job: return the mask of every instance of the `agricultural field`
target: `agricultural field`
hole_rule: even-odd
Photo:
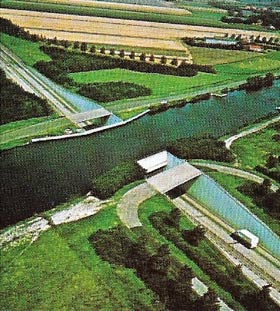
[[[181,9],[171,8],[169,6],[167,14],[166,8],[153,8],[149,7],[154,3],[147,2],[149,8],[141,9],[141,10],[137,7],[132,8],[130,5],[124,4],[119,4],[113,6],[112,3],[102,2],[103,7],[91,4],[83,5],[81,1],[78,5],[73,5],[71,0],[71,5],[53,0],[39,1],[31,1],[3,0],[1,5],[6,8],[22,10],[30,10],[44,12],[68,14],[79,15],[107,17],[112,18],[149,21],[152,22],[171,23],[209,26],[213,27],[258,30],[260,31],[266,29],[259,25],[251,25],[237,24],[231,25],[223,23],[220,19],[224,15],[224,11],[213,8],[204,8],[200,6],[184,7],[184,5]]]
[[[100,44],[127,45],[125,46],[164,49],[171,51],[185,51],[188,55],[188,50],[183,44],[180,39],[186,36],[190,37],[213,36],[217,35],[234,34],[236,35],[241,34],[248,37],[252,35],[274,36],[265,32],[259,32],[208,27],[204,27],[176,24],[175,20],[173,24],[169,24],[123,19],[120,23],[120,19],[110,18],[83,16],[64,14],[45,13],[29,11],[1,9],[0,13],[2,17],[13,20],[12,22],[24,28],[32,33],[44,36],[50,38],[56,37],[60,40],[66,40]]]

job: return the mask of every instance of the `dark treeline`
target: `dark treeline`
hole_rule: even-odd
[[[204,137],[195,139],[187,138],[183,138],[176,140],[176,142],[168,146],[168,151],[174,154],[180,158],[187,159],[208,159],[218,161],[226,162],[230,162],[234,160],[234,156],[232,152],[225,147],[225,143],[216,139],[209,137]]]
[[[147,287],[153,291],[160,301],[162,305],[162,309],[169,311],[193,311],[216,311],[220,309],[216,294],[211,290],[206,294],[200,298],[192,289],[192,280],[194,276],[191,268],[183,265],[172,257],[167,244],[159,246],[155,245],[155,241],[148,237],[142,229],[137,229],[141,235],[141,239],[134,239],[130,237],[125,228],[119,226],[106,231],[100,230],[90,237],[90,241],[101,258],[113,264],[121,265],[127,268],[134,269],[137,276],[143,280]],[[153,247],[147,248],[147,245],[152,243]]]
[[[33,94],[24,91],[21,87],[14,83],[10,80],[6,78],[5,72],[1,68],[0,70],[0,111],[1,111],[0,124],[3,124],[15,121],[22,120],[30,118],[50,115],[52,111],[46,100],[40,98]]]
[[[239,89],[243,89],[247,91],[256,91],[264,87],[269,87],[273,85],[273,82],[275,78],[273,74],[271,73],[267,73],[265,76],[265,77],[258,76],[247,78],[247,82],[246,83],[239,86]]]
[[[101,199],[105,199],[111,197],[114,193],[125,185],[137,180],[144,178],[143,172],[137,164],[127,162],[129,163],[124,163],[113,168],[102,175],[93,180],[93,184],[92,193],[96,196]]]
[[[235,43],[237,44],[231,45],[224,44],[218,43],[208,43],[202,40],[198,40],[194,38],[189,38],[187,37],[182,40],[187,44],[191,46],[203,47],[210,48],[220,49],[235,50],[240,50],[244,48],[243,44],[240,42]]]
[[[23,28],[12,23],[10,20],[0,17],[0,32],[2,32],[10,35],[13,36],[28,40],[36,42],[43,38],[40,37],[40,36],[34,34],[30,34],[29,32],[24,30]]]
[[[171,241],[191,259],[222,288],[231,293],[232,296],[249,311],[261,310],[266,311],[275,311],[279,309],[272,301],[269,296],[269,289],[265,287],[261,290],[259,290],[252,285],[244,276],[239,266],[235,267],[227,261],[222,260],[223,256],[216,250],[216,255],[210,254],[202,247],[205,231],[203,228],[197,227],[191,230],[186,230],[180,229],[180,224],[181,212],[175,209],[169,213],[165,212],[156,213],[150,216],[150,220],[154,227],[165,237],[170,241]],[[237,310],[239,308],[232,307]]]
[[[120,82],[96,83],[86,84],[79,88],[78,93],[82,95],[97,101],[101,103],[122,99],[132,98],[142,96],[147,96],[151,94],[151,90],[143,86],[133,83],[118,81]]]
[[[67,73],[76,72],[108,69],[121,68],[141,72],[156,73],[179,76],[192,76],[196,75],[198,71],[201,71],[215,73],[215,70],[210,66],[199,65],[183,63],[177,67],[166,65],[126,59],[116,57],[112,57],[103,55],[89,54],[78,52],[67,51],[63,48],[47,46],[42,47],[43,52],[47,54],[52,58],[51,62],[40,61],[35,64],[35,68],[48,77],[60,83],[70,82],[70,78],[66,76]]]
[[[253,24],[260,23],[264,26],[274,26],[278,31],[280,28],[280,13],[270,10],[266,10],[268,11],[263,11],[258,13],[254,13],[251,15],[247,17],[242,16],[242,14],[237,16],[223,16],[221,19],[222,22],[229,23],[234,23]]]

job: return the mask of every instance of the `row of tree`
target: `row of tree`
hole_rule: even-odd
[[[216,248],[217,255],[214,258],[205,251],[201,242],[204,238],[205,234],[205,229],[202,227],[197,227],[192,230],[185,230],[180,228],[181,214],[179,210],[173,210],[170,212],[161,212],[151,215],[149,219],[155,228],[167,239],[172,242],[180,249],[220,286],[227,291],[242,305],[249,311],[261,310],[266,311],[274,311],[278,310],[278,306],[273,303],[269,295],[269,288],[265,287],[261,290],[259,290],[252,285],[244,276],[239,266],[235,267],[221,259],[223,255],[219,254]]]
[[[192,280],[195,276],[189,267],[183,265],[177,261],[171,256],[169,248],[167,244],[163,244],[157,248],[155,246],[147,248],[147,245],[155,245],[154,239],[152,242],[150,237],[142,231],[141,239],[132,239],[123,227],[119,226],[106,231],[100,230],[90,237],[90,241],[101,258],[111,263],[134,269],[138,277],[144,281],[147,287],[153,291],[159,299],[165,310],[176,311],[180,310],[183,311],[215,311],[220,309],[216,294],[210,290],[205,295],[200,298],[193,292],[192,285]]]
[[[90,47],[87,43],[83,42],[81,43],[77,41],[73,42],[73,48],[77,50],[79,49],[83,52],[87,51],[94,54],[99,53],[104,55],[108,54],[111,56],[118,56],[121,58],[126,58],[124,57],[127,56],[126,50],[122,49],[118,51],[114,48],[110,48],[108,52],[105,47],[102,47],[98,49],[95,45],[90,45]],[[155,56],[156,55],[152,54],[147,55],[146,53],[142,53],[138,56],[136,56],[136,52],[131,50],[128,56],[131,60],[136,60],[137,58],[141,61],[145,62],[146,61],[155,62]],[[70,42],[66,40],[57,40],[57,38],[54,38],[47,41],[51,44],[68,48],[72,46],[71,42]],[[160,63],[163,64],[167,64],[168,60],[168,58],[164,55],[162,55],[160,59]],[[177,66],[178,66],[179,62],[177,58],[175,57],[170,61],[170,65]]]
[[[256,91],[264,87],[269,87],[273,85],[273,80],[274,82],[275,76],[272,74],[274,73],[267,73],[265,76],[265,77],[258,76],[252,77],[247,78],[246,83],[239,86],[239,89],[243,89],[250,92],[251,91]]]

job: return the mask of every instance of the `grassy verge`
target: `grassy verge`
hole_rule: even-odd
[[[32,138],[44,136],[49,136],[63,134],[66,128],[73,128],[73,124],[68,119],[64,118],[54,119],[46,117],[42,118],[35,118],[27,120],[10,123],[6,125],[2,125],[0,128],[1,137],[0,142],[0,150],[10,149],[10,148],[24,144],[30,141]]]
[[[245,181],[244,179],[239,177],[233,176],[218,172],[207,172],[207,174],[220,184],[223,187],[232,195],[247,207],[254,214],[261,220],[265,223],[276,233],[280,236],[280,222],[275,219],[269,215],[261,208],[255,205],[250,197],[238,191],[237,187],[242,185]]]
[[[233,143],[232,148],[233,152],[236,154],[238,163],[241,168],[249,169],[253,169],[258,165],[265,165],[267,158],[270,153],[275,154],[275,155],[280,154],[280,144],[274,141],[272,137],[277,134],[277,130],[271,126],[257,133],[252,134],[245,137],[241,138]]]
[[[4,33],[1,33],[1,37],[0,42],[7,47],[26,64],[31,66],[33,65],[38,61],[49,61],[51,60],[49,56],[42,52],[40,49],[41,44],[18,38],[8,35]]]

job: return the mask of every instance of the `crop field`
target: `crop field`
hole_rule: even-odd
[[[162,14],[179,15],[184,15],[191,14],[191,12],[185,9],[174,8],[168,7],[153,6],[147,5],[141,5],[126,3],[121,3],[101,1],[78,0],[27,0],[26,2],[52,3],[55,4],[64,4],[70,6],[81,6],[98,8],[107,9],[122,10],[139,12],[152,13]]]
[[[192,37],[203,36],[210,36],[230,34],[241,34],[245,36],[255,35],[259,34],[265,37],[266,33],[208,27],[202,27],[186,25],[170,24],[142,21],[138,21],[125,19],[120,21],[119,19],[98,17],[82,16],[65,14],[47,13],[17,10],[1,9],[0,12],[2,17],[9,19],[16,24],[33,33],[45,36],[51,38],[58,37],[56,38],[72,41],[77,41],[100,44],[115,45],[115,44],[136,47],[155,48],[173,51],[186,51],[188,54],[187,48],[181,43],[180,39],[186,36]]]
[[[150,9],[145,11],[138,11],[125,8],[121,9],[120,7],[110,7],[107,1],[102,3],[103,7],[79,5],[71,5],[53,0],[40,1],[40,0],[29,1],[13,0],[2,0],[1,6],[6,8],[24,10],[32,10],[42,12],[58,13],[78,15],[108,17],[113,18],[148,21],[166,23],[171,23],[195,25],[209,26],[214,27],[259,30],[265,30],[265,28],[259,25],[231,24],[231,25],[223,23],[220,19],[225,13],[214,9],[206,10],[203,8],[198,9],[197,6],[193,9],[186,11],[182,15],[182,11],[175,11],[168,7],[169,12],[165,11],[159,13]],[[152,3],[147,1],[148,6],[150,7]],[[187,14],[185,13],[191,10],[191,14]]]

